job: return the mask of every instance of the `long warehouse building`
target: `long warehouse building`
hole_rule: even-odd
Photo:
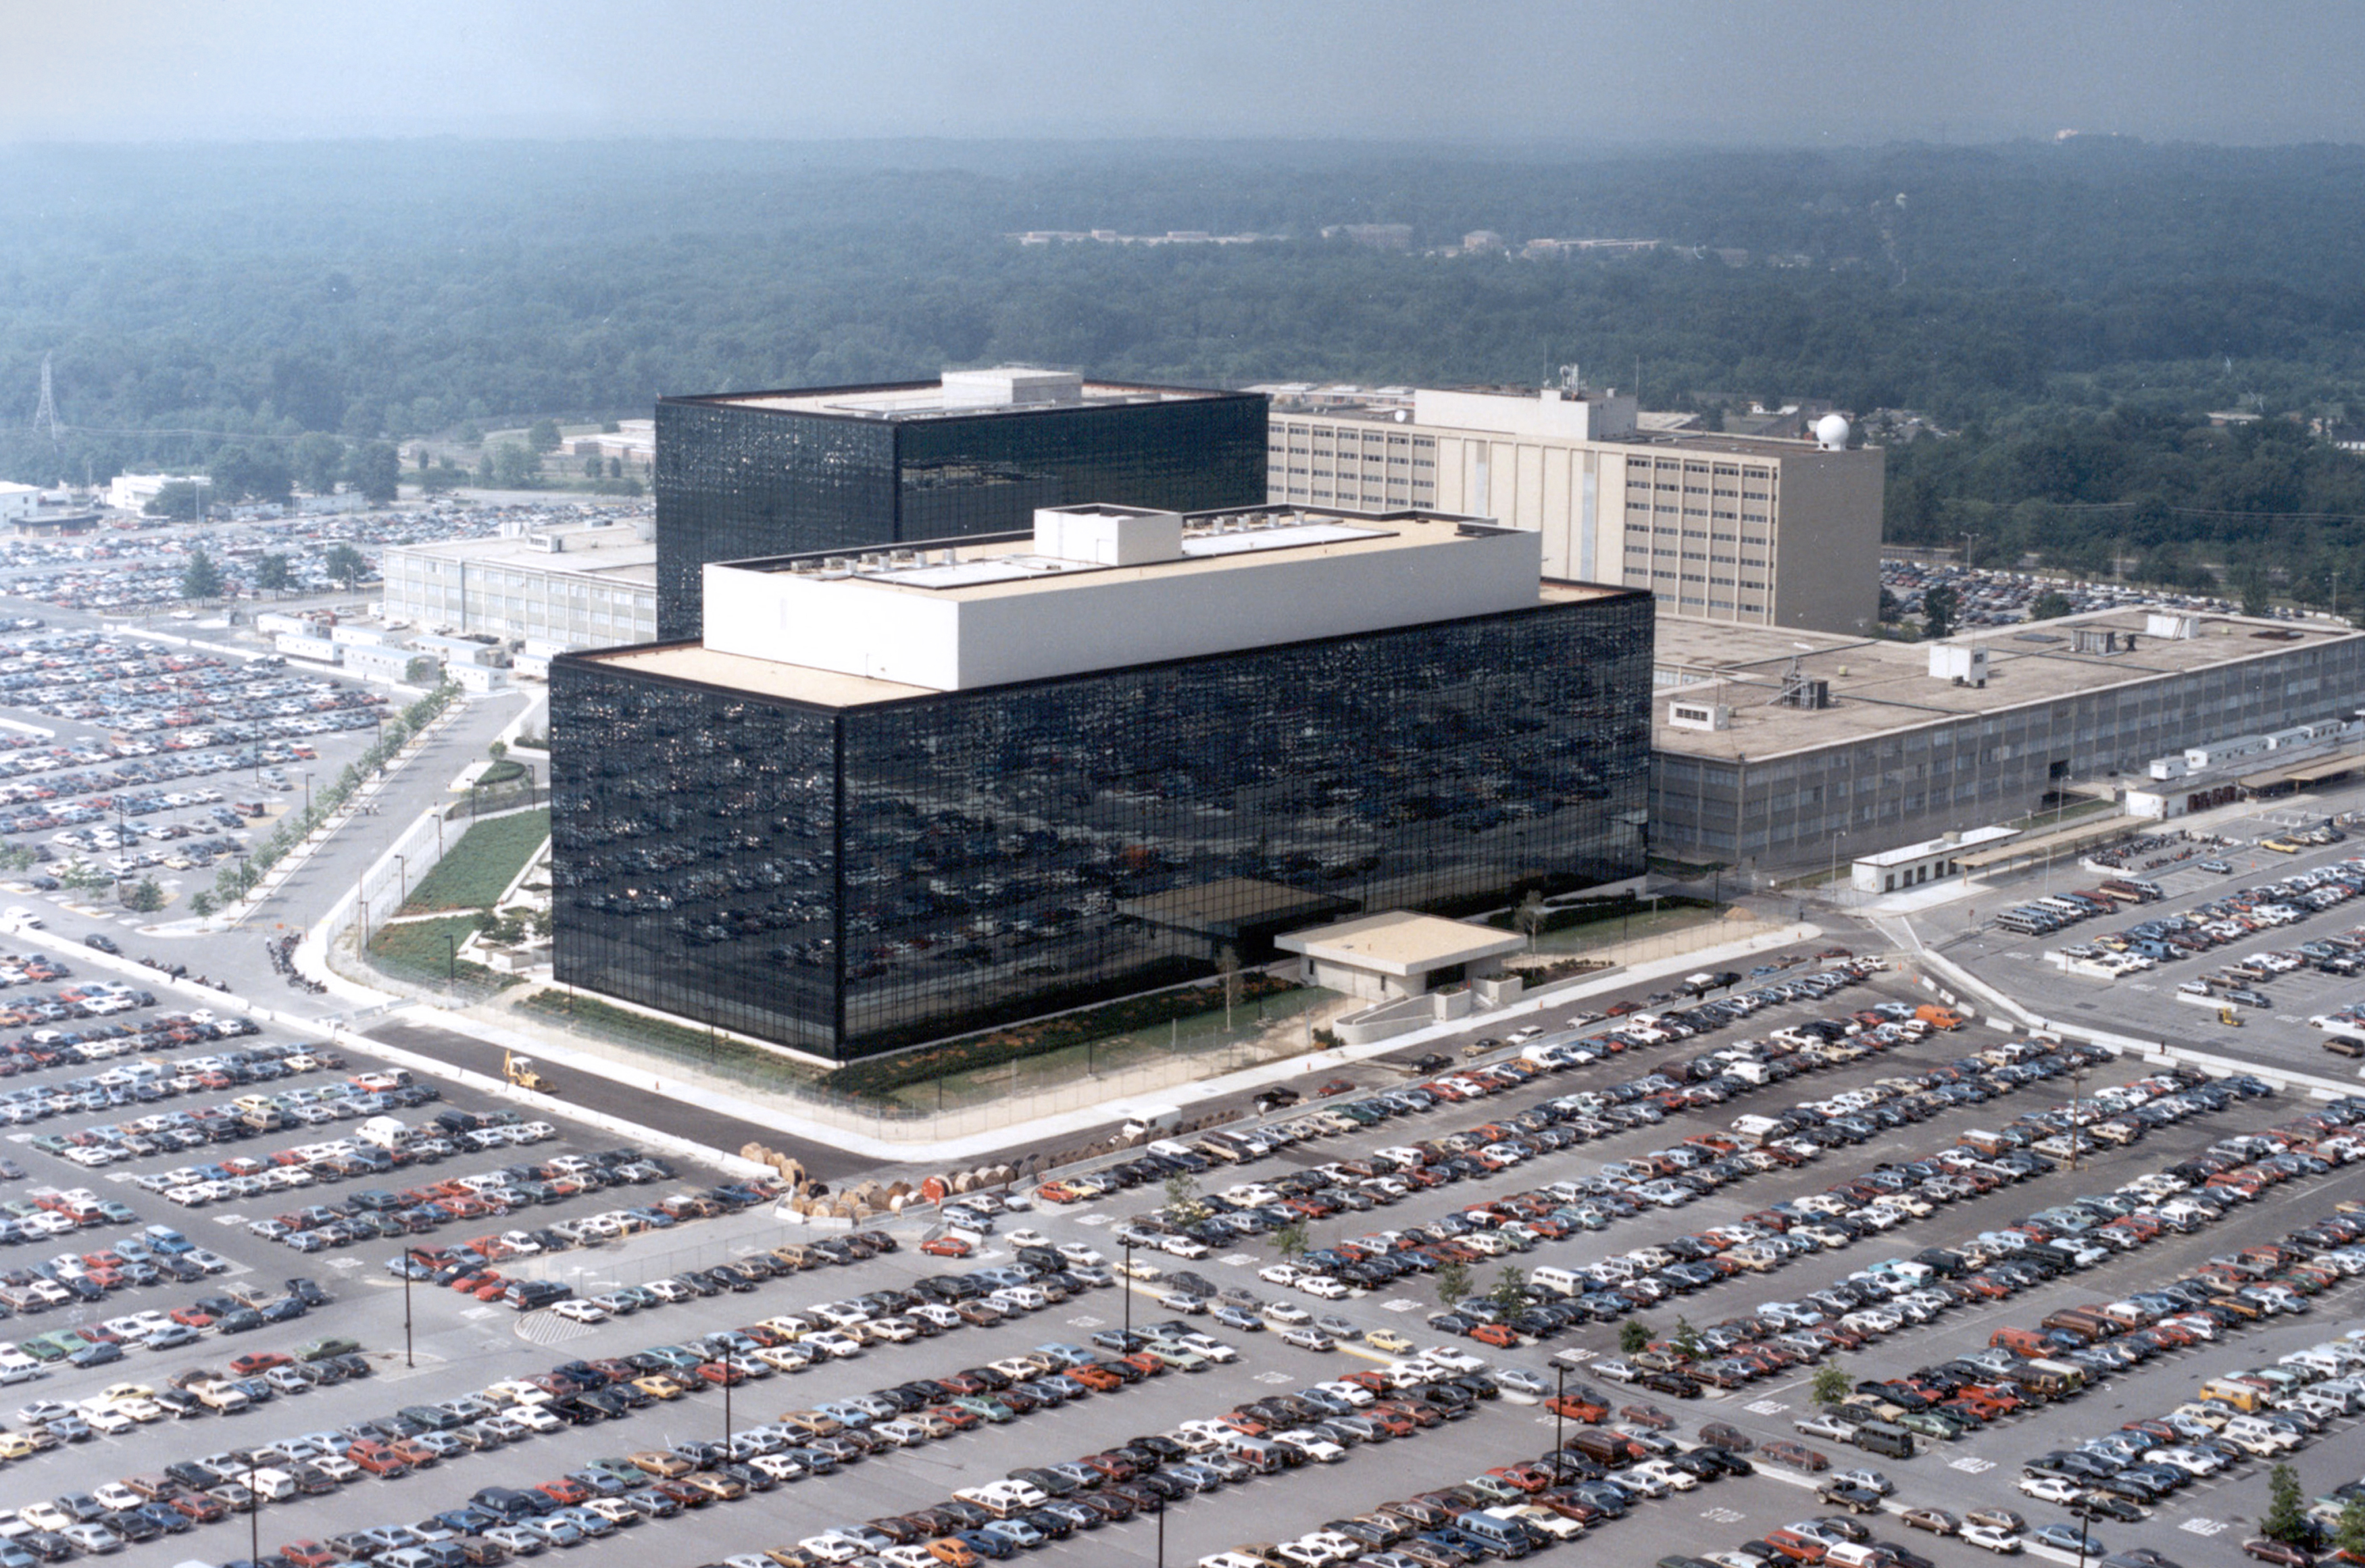
[[[2129,610],[2107,610],[1917,645],[1776,628],[1714,626],[1662,614],[1658,622],[1651,818],[1654,853],[1771,871],[1816,866],[2030,813],[2068,785],[2140,784],[2149,759],[2202,744],[2354,714],[2365,697],[2365,633],[2324,622]]]

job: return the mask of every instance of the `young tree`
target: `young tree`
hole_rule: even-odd
[[[505,758],[509,748],[506,743],[497,738],[489,743],[488,746],[488,756],[497,762]]]
[[[2334,1527],[2334,1543],[2336,1548],[2355,1557],[2365,1558],[2365,1499],[2352,1498],[2345,1503]]]
[[[2269,1478],[2269,1507],[2259,1522],[2262,1533],[2270,1539],[2292,1544],[2304,1544],[2312,1532],[2305,1510],[2305,1497],[2294,1469],[2288,1463],[2278,1463],[2271,1468]]]
[[[1954,619],[1958,604],[1958,597],[1955,589],[1942,585],[1928,590],[1923,597],[1923,635],[1930,640],[1941,639],[1950,634],[1954,628]]]
[[[224,582],[221,574],[206,551],[201,547],[191,553],[181,581],[181,590],[185,599],[202,600],[219,598],[223,591]]]
[[[367,572],[368,566],[365,558],[352,544],[341,543],[331,549],[326,556],[325,566],[331,576],[342,583],[350,593]]]
[[[1679,1315],[1671,1340],[1674,1350],[1687,1360],[1696,1360],[1702,1354],[1705,1348],[1698,1330],[1685,1316]]]
[[[1489,1297],[1498,1311],[1508,1316],[1522,1312],[1532,1303],[1533,1295],[1523,1271],[1514,1265],[1505,1265]]]
[[[1188,1171],[1177,1171],[1168,1177],[1164,1185],[1168,1217],[1179,1226],[1192,1226],[1207,1216],[1206,1204],[1198,1197],[1196,1181]]]
[[[124,904],[137,913],[154,913],[164,908],[167,901],[164,892],[151,876],[143,879],[122,897]]]
[[[1269,1243],[1284,1261],[1295,1263],[1311,1249],[1311,1238],[1306,1221],[1301,1216],[1270,1233]]]
[[[213,891],[201,890],[191,898],[190,906],[192,913],[201,918],[208,917],[217,911],[219,905]]]
[[[1847,1399],[1853,1391],[1853,1382],[1844,1369],[1835,1363],[1821,1366],[1815,1372],[1810,1384],[1810,1396],[1816,1404],[1826,1406],[1837,1405]]]
[[[258,560],[256,567],[256,584],[259,588],[275,593],[284,591],[290,586],[292,578],[287,556],[284,553],[275,552],[266,554]]]
[[[1638,1353],[1648,1347],[1655,1335],[1649,1326],[1639,1319],[1629,1317],[1620,1323],[1619,1334],[1619,1344],[1621,1354],[1631,1355]]]
[[[2071,613],[2073,608],[2068,599],[2057,590],[2048,590],[2035,598],[2031,605],[2028,614],[2031,621],[2058,618]]]
[[[1433,1277],[1434,1289],[1440,1305],[1451,1308],[1467,1297],[1472,1288],[1471,1271],[1467,1264],[1453,1259],[1440,1266]]]
[[[1532,889],[1528,891],[1515,913],[1515,922],[1527,937],[1529,950],[1532,952],[1536,936],[1545,924],[1549,913],[1541,891]]]

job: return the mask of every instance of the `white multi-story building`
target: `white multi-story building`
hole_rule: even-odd
[[[1884,459],[1879,448],[1848,449],[1844,420],[1807,442],[1656,429],[1631,397],[1611,393],[1376,389],[1356,400],[1340,388],[1273,386],[1269,424],[1268,484],[1271,501],[1368,510],[1415,507],[1486,517],[1541,533],[1545,575],[1651,589],[1665,612],[1694,619],[1862,633],[1876,626]]]
[[[530,640],[563,648],[591,649],[653,641],[656,636],[656,545],[634,526],[611,524],[537,530],[521,534],[390,546],[383,554],[384,613],[390,620],[407,620],[430,632]]]

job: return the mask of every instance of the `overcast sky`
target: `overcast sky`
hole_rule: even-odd
[[[0,93],[0,140],[234,140],[426,135],[572,137],[700,134],[774,138],[1186,136],[1570,142],[1695,141],[1802,144],[2046,136],[2063,129],[2230,143],[2365,140],[2365,29],[2355,4],[2101,3],[2097,0],[0,0],[8,84]]]

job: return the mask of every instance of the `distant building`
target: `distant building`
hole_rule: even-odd
[[[634,474],[644,474],[654,466],[656,452],[655,420],[620,420],[617,431],[566,437],[568,453],[577,457],[595,456],[619,462]]]
[[[209,489],[211,481],[206,475],[121,474],[109,480],[106,491],[106,505],[119,510],[140,511],[169,485],[188,484]]]
[[[597,648],[653,640],[656,633],[656,544],[630,525],[553,527],[499,536],[389,546],[382,556],[385,615],[432,632],[543,641],[571,648]]]
[[[1089,381],[1074,372],[1003,367],[945,373],[938,381],[662,398],[657,406],[656,491],[659,636],[672,641],[700,633],[701,574],[706,564],[819,550],[848,550],[1009,532],[1027,527],[1036,509],[1085,500],[1189,510],[1259,503],[1264,498],[1264,400],[1260,395]]]
[[[1461,242],[1461,249],[1466,253],[1501,252],[1507,247],[1501,233],[1488,230],[1480,230],[1464,233]]]
[[[1277,503],[1366,508],[1433,507],[1542,532],[1545,575],[1650,589],[1667,610],[1686,618],[1849,633],[1869,632],[1877,622],[1884,459],[1879,448],[1845,449],[1844,420],[1836,443],[1724,435],[1646,425],[1632,396],[1588,391],[1381,389],[1357,398],[1342,388],[1262,386],[1273,400],[1268,432],[1268,499]]]
[[[38,487],[0,481],[0,524],[11,524],[30,519],[39,505],[41,491]]]

